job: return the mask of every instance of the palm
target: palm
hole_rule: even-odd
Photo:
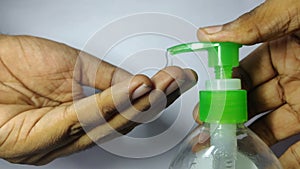
[[[1,72],[0,77],[0,106],[1,117],[0,122],[1,129],[0,150],[2,155],[11,158],[22,156],[25,154],[35,154],[41,151],[54,149],[53,145],[46,145],[49,139],[56,139],[49,135],[43,134],[40,132],[64,132],[62,131],[54,131],[61,121],[59,119],[67,112],[65,111],[72,103],[73,98],[72,91],[72,84],[76,91],[76,97],[83,95],[79,82],[79,76],[73,79],[74,67],[78,53],[75,49],[68,48],[64,45],[42,40],[33,39],[30,41],[14,39],[12,42],[2,46],[0,65]],[[36,144],[41,144],[37,148]],[[9,49],[18,49],[16,50],[7,50]]]
[[[42,105],[50,106],[59,104],[67,101],[71,101],[72,93],[73,72],[76,59],[78,54],[76,50],[69,48],[67,48],[63,45],[57,44],[53,44],[54,51],[49,45],[52,43],[42,44],[37,42],[37,44],[26,44],[26,41],[21,43],[16,42],[13,46],[7,46],[7,48],[15,48],[19,49],[9,53],[5,53],[1,58],[1,77],[1,81],[4,86],[8,87],[7,90],[11,89],[8,96],[3,95],[1,101],[3,104],[9,97],[21,97],[25,104],[31,105],[35,107],[39,107]],[[12,96],[11,90],[14,94]],[[25,47],[26,51],[23,50]]]

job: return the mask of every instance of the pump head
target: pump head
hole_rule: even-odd
[[[206,90],[199,92],[200,96],[199,107],[199,113],[200,120],[204,122],[217,123],[241,123],[247,121],[247,100],[246,91],[241,89],[240,79],[232,79],[232,71],[233,67],[237,67],[239,64],[239,49],[242,45],[230,42],[194,42],[192,43],[182,44],[172,47],[166,50],[172,55],[183,53],[204,50],[208,50],[208,66],[215,68],[215,79],[207,81]]]
[[[206,50],[208,51],[208,65],[209,67],[213,67],[215,69],[215,73],[216,79],[228,79],[232,77],[232,69],[233,67],[237,67],[239,64],[239,49],[242,45],[230,42],[192,42],[194,43],[189,43],[177,45],[167,49],[168,52],[173,55],[179,54],[181,53],[197,51]]]

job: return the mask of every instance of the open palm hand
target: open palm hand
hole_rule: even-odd
[[[174,101],[179,95],[178,90],[185,91],[195,83],[196,79],[191,70],[183,70],[177,67],[169,67],[159,72],[151,79],[142,75],[134,76],[125,71],[88,54],[79,51],[66,45],[44,39],[28,36],[8,36],[0,35],[0,153],[0,157],[14,163],[22,163],[40,165],[45,164],[58,157],[67,155],[87,148],[93,145],[93,141],[104,142],[126,133],[133,129],[140,121],[135,120],[147,115],[142,113],[161,98],[163,92],[166,96],[168,105]],[[85,97],[82,86],[89,86],[102,91],[91,96]],[[149,113],[154,114],[161,111],[161,107]],[[151,92],[154,99],[148,99]],[[82,128],[88,127],[87,132]]]

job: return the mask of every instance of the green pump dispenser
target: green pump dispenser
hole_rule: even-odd
[[[171,163],[169,169],[281,169],[281,165],[275,155],[271,152],[266,144],[262,141],[250,130],[244,124],[247,120],[247,96],[246,91],[241,89],[241,84],[240,79],[236,79],[232,78],[232,68],[239,66],[239,52],[240,44],[228,42],[192,42],[194,43],[181,44],[167,49],[168,54],[173,55],[189,52],[194,52],[204,50],[208,50],[208,66],[214,68],[215,74],[215,79],[207,80],[205,90],[199,91],[199,114],[200,120],[204,123],[195,129],[184,141],[178,154]]]
[[[207,42],[196,42],[192,43],[183,44],[169,48],[167,51],[172,55],[189,52],[204,50],[208,50],[208,66],[215,68],[215,78],[224,80],[213,80],[209,81],[207,85],[211,85],[213,83],[218,83],[214,85],[224,85],[220,88],[216,88],[207,87],[208,90],[202,91],[201,90],[199,94],[200,98],[200,109],[201,115],[199,115],[201,121],[205,122],[228,123],[242,123],[247,121],[247,111],[246,90],[240,90],[240,83],[238,79],[232,79],[232,71],[233,67],[237,67],[239,64],[239,48],[242,46],[239,44],[228,42],[215,42],[211,43]]]
[[[239,64],[239,48],[242,46],[239,44],[228,42],[212,42],[214,43],[206,42],[195,42],[191,43],[183,44],[176,46],[172,47],[166,50],[172,55],[174,55],[182,53],[198,51],[203,50],[207,50],[209,58],[208,59],[208,66],[210,67],[214,67],[215,71],[216,79],[227,79],[232,77],[232,68],[238,66]]]

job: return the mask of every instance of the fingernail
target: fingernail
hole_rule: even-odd
[[[133,92],[132,97],[132,99],[136,99],[144,95],[150,91],[152,89],[150,87],[144,84],[140,86]]]
[[[185,69],[186,74],[189,80],[190,79],[193,81],[197,82],[198,80],[198,75],[197,74],[194,70],[190,69]]]
[[[179,88],[179,86],[181,86],[184,82],[184,80],[175,80],[177,81],[174,80],[167,88],[165,92],[168,96],[170,94]]]
[[[207,34],[214,34],[221,31],[222,30],[222,26],[213,26],[209,27],[203,28],[201,29]]]

